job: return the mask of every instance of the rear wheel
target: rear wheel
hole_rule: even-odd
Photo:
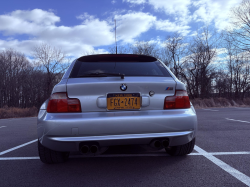
[[[170,148],[165,148],[166,152],[172,156],[181,156],[186,155],[192,152],[195,144],[195,137],[193,140],[186,144],[178,146],[168,147]]]
[[[40,160],[44,163],[48,164],[59,163],[67,161],[69,156],[69,152],[60,152],[49,149],[45,147],[41,144],[39,140],[38,141],[38,149]]]

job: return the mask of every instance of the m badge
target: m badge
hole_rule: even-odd
[[[173,90],[173,87],[168,87],[164,90]]]

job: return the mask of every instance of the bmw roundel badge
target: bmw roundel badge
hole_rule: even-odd
[[[126,91],[127,89],[127,85],[125,84],[121,84],[120,88],[122,91]]]

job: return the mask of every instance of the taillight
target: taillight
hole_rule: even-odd
[[[55,93],[50,96],[50,99],[48,103],[47,112],[50,113],[59,113],[76,112],[81,112],[81,107],[80,102],[78,99],[74,98],[68,98],[66,92],[61,92],[63,93]]]
[[[188,95],[186,91],[182,90],[176,90],[175,96],[168,96],[165,98],[164,105],[164,109],[181,109],[190,108],[190,103]]]

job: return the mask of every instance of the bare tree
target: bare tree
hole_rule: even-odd
[[[158,50],[156,44],[152,43],[149,41],[137,41],[132,45],[130,45],[130,48],[133,54],[146,55],[152,56],[158,58],[159,55]]]
[[[66,70],[69,65],[69,64],[65,62],[67,59],[66,54],[59,49],[58,49],[47,44],[44,43],[34,48],[34,57],[38,68],[46,73],[47,80],[46,81],[46,95],[49,96],[51,92],[53,87],[56,83],[57,77],[61,75]]]
[[[21,101],[20,99],[23,95],[22,90],[22,86],[24,83],[22,77],[23,71],[24,73],[30,64],[24,55],[12,49],[7,49],[9,50],[2,51],[0,54],[0,76],[1,80],[0,87],[1,88],[0,93],[0,106],[6,105],[9,106],[19,106],[19,105]]]
[[[214,90],[216,93],[213,94],[217,94],[215,96],[227,98],[229,96],[230,92],[231,83],[230,80],[230,74],[227,73],[227,68],[226,68],[222,66],[220,66],[222,67],[218,69],[216,73],[216,75],[214,79],[214,84],[215,82],[214,89]]]
[[[212,63],[216,56],[217,47],[216,43],[218,40],[216,33],[213,33],[209,31],[208,27],[204,27],[193,39],[193,40],[189,45],[188,52],[189,50],[189,55],[185,57],[184,62],[186,63],[182,66],[184,67],[180,67],[180,74],[185,81],[188,87],[188,91],[192,98],[205,98],[210,96],[212,91],[212,81],[216,74],[215,71],[215,67]]]
[[[173,33],[175,34],[172,36],[167,37],[166,41],[164,43],[164,47],[162,50],[162,52],[161,57],[163,61],[171,70],[175,75],[177,78],[181,79],[180,72],[182,68],[181,68],[185,62],[183,56],[184,58],[187,54],[186,50],[187,48],[186,44],[184,42],[184,37],[177,33]]]
[[[233,70],[234,56],[237,54],[238,50],[235,46],[234,42],[228,33],[225,33],[224,36],[224,40],[225,56],[227,64],[226,67],[228,73],[229,79],[229,96],[230,98],[234,96],[232,96],[233,88]]]
[[[229,32],[231,37],[233,38],[234,42],[235,45],[243,50],[250,52],[250,1],[248,0],[243,0],[241,4],[238,6],[232,9],[232,13],[231,22],[233,26]]]
[[[232,69],[233,73],[233,78],[234,96],[237,99],[241,98],[242,99],[243,99],[246,93],[246,92],[250,90],[250,63],[248,57],[243,53],[240,54],[234,57],[234,61]]]

